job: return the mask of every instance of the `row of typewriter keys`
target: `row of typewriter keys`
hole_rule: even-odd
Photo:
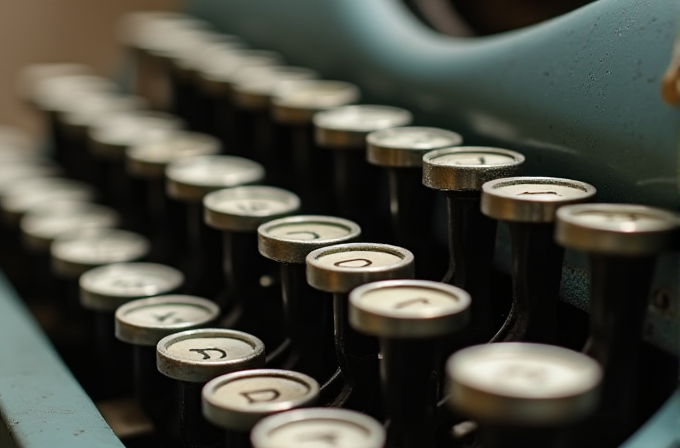
[[[119,94],[110,83],[75,65],[40,67],[27,72],[30,98],[50,122],[55,158],[68,175],[94,185],[108,207],[94,204],[95,190],[81,182],[54,175],[62,168],[38,159],[8,154],[7,169],[0,170],[0,196],[8,241],[21,234],[32,254],[18,257],[39,273],[40,282],[24,281],[29,291],[58,303],[84,334],[65,356],[90,348],[97,359],[72,369],[95,400],[123,394],[132,389],[155,428],[159,443],[192,447],[276,447],[299,446],[397,447],[466,446],[470,438],[450,436],[468,428],[484,447],[561,446],[573,425],[601,446],[615,446],[633,428],[636,354],[655,259],[677,232],[677,218],[666,211],[641,206],[591,203],[596,188],[577,180],[518,176],[525,157],[506,149],[462,146],[462,136],[442,129],[409,126],[413,117],[405,109],[357,104],[360,90],[349,83],[322,80],[311,70],[281,65],[282,58],[274,53],[248,49],[241,40],[209,31],[202,22],[178,15],[140,14],[127,19],[124,35],[134,54],[142,98]],[[582,354],[556,346],[556,311],[564,247],[592,254],[591,336]],[[513,303],[503,323],[503,305],[493,293],[492,266],[498,220],[508,224],[512,246]],[[444,192],[448,217],[448,270],[432,225],[437,191]],[[446,397],[454,412],[438,405]]]

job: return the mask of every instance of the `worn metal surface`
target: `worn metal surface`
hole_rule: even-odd
[[[92,402],[79,385],[54,351],[50,343],[23,305],[19,301],[4,277],[0,273],[0,328],[2,332],[0,339],[0,438],[0,448],[43,448],[48,447],[63,448],[123,448],[122,444],[107,425]]]

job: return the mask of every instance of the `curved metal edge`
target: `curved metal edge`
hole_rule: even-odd
[[[3,361],[0,366],[0,447],[40,448],[48,446],[78,448],[125,448],[106,423],[91,400],[73,377],[27,310],[20,302],[4,276],[0,272],[0,326],[5,337],[0,338],[0,351]]]

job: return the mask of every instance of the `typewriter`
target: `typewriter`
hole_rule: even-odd
[[[379,0],[250,0],[190,0],[181,13],[135,13],[123,20],[119,37],[129,54],[122,74],[114,83],[72,63],[29,67],[21,77],[25,96],[49,126],[47,154],[14,129],[0,128],[1,283],[0,290],[0,447],[295,447],[412,448],[447,447],[680,447],[678,242],[677,109],[663,101],[677,102],[677,62],[673,48],[680,6],[669,1],[598,0],[544,22],[509,31],[489,25],[492,35],[476,36],[457,13],[476,9],[467,2]]]

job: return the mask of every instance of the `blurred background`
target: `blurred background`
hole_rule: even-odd
[[[17,75],[22,67],[32,63],[47,62],[79,62],[93,67],[96,74],[105,75],[112,74],[120,68],[123,55],[121,46],[116,42],[116,26],[123,14],[136,10],[175,10],[182,0],[20,0],[20,1],[0,1],[0,123],[15,125],[36,133],[40,132],[40,120],[38,115],[32,112],[22,103],[17,92]]]

